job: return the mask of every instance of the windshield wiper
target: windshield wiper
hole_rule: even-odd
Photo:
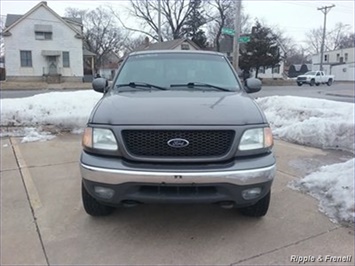
[[[198,82],[190,82],[186,84],[171,84],[170,87],[182,87],[187,86],[188,88],[199,87],[205,87],[217,89],[223,91],[228,91],[228,92],[232,91],[226,88],[225,88],[210,84]]]
[[[123,84],[118,84],[117,83],[116,88],[125,87],[129,87],[134,88],[138,87],[143,88],[149,88],[149,89],[153,88],[161,90],[167,90],[166,88],[162,87],[161,87],[157,85],[141,82],[129,82],[131,83]]]

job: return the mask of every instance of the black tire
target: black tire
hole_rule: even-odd
[[[304,84],[301,82],[297,82],[297,83],[298,86],[302,86]]]
[[[88,193],[86,189],[84,184],[82,182],[82,200],[84,208],[87,213],[88,214],[92,216],[106,216],[110,214],[114,211],[114,208],[109,206],[104,205],[100,203]]]
[[[320,86],[320,83],[317,83],[314,85],[319,86]]]
[[[328,86],[331,86],[333,82],[332,78],[331,80],[330,78],[327,83]]]
[[[315,84],[315,80],[313,78],[310,82],[310,86],[314,86]]]
[[[265,197],[261,199],[254,205],[240,209],[240,212],[244,215],[252,217],[260,217],[265,216],[267,212],[269,207],[271,191],[269,191],[269,192]]]

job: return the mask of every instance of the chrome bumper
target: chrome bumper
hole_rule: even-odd
[[[194,183],[198,184],[205,183],[227,183],[237,185],[249,185],[272,181],[274,178],[276,171],[276,165],[261,168],[245,170],[223,171],[211,171],[189,172],[171,172],[167,171],[163,172],[157,171],[144,171],[126,170],[112,169],[90,166],[82,163],[80,164],[82,178],[99,183],[112,184],[116,185],[131,182],[153,183],[190,184]]]

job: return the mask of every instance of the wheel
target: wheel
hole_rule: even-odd
[[[304,84],[301,82],[297,82],[297,83],[298,86],[302,86]]]
[[[317,83],[314,85],[319,86],[320,86],[320,83]]]
[[[310,82],[310,86],[314,86],[315,84],[315,80],[313,78]]]
[[[332,78],[331,80],[330,78],[327,83],[328,86],[331,86],[333,82]]]
[[[271,191],[269,191],[269,192],[265,197],[261,199],[254,205],[243,208],[240,209],[240,212],[245,215],[247,216],[256,217],[260,217],[265,216],[267,212],[269,207]]]
[[[109,206],[106,206],[100,203],[88,193],[86,189],[84,184],[82,182],[82,200],[84,208],[87,213],[88,214],[92,216],[106,216],[110,214],[114,211],[114,208]]]

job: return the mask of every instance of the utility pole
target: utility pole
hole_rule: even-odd
[[[239,62],[239,40],[241,28],[241,6],[242,0],[235,0],[236,8],[236,12],[234,24],[235,31],[235,35],[233,41],[233,66],[236,71],[238,70]]]
[[[158,34],[159,42],[163,41],[162,40],[161,31],[161,0],[158,0]]]
[[[158,34],[159,42],[163,41],[162,40],[161,31],[161,0],[158,0]]]
[[[334,4],[330,6],[326,6],[319,8],[316,9],[319,10],[324,14],[324,16],[323,33],[321,46],[321,50],[320,67],[320,71],[323,71],[323,67],[324,51],[325,40],[326,30],[326,18],[328,13],[331,9],[332,8],[336,6]]]

